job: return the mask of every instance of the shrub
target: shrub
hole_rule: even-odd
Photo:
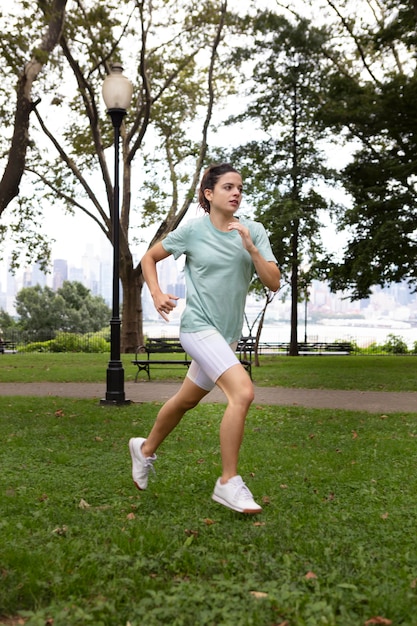
[[[18,352],[51,352],[51,344],[52,340],[41,342],[32,342],[27,344],[19,345]]]
[[[93,334],[59,333],[55,338],[42,342],[33,342],[19,347],[19,351],[24,352],[52,352],[56,353],[69,352],[102,353],[109,352],[109,343],[104,339],[100,333]]]
[[[382,347],[385,352],[392,354],[408,354],[408,349],[407,345],[402,338],[393,334],[389,334],[387,338],[388,340]]]

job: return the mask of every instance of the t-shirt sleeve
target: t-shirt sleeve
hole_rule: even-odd
[[[264,227],[261,223],[257,222],[252,222],[252,226],[253,230],[251,234],[252,239],[255,245],[263,257],[268,261],[272,261],[278,264],[277,260],[273,253],[267,233]]]
[[[169,233],[162,241],[162,245],[165,250],[173,255],[175,259],[177,259],[186,252],[186,244],[189,236],[190,224],[186,224],[182,225],[177,228]]]

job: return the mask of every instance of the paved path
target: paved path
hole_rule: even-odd
[[[417,392],[380,392],[368,391],[282,388],[278,387],[263,387],[255,386],[255,404],[264,405],[302,406],[316,408],[328,408],[367,411],[372,413],[417,412]],[[45,383],[0,383],[0,396],[56,396],[61,397],[101,399],[105,397],[106,388],[104,383]],[[181,383],[148,381],[135,383],[131,382],[125,383],[125,398],[135,402],[163,402],[173,395]],[[202,402],[225,403],[225,397],[219,389],[215,388]]]

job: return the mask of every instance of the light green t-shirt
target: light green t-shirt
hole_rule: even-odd
[[[243,324],[245,303],[249,285],[255,269],[249,253],[244,249],[241,237],[236,230],[225,232],[215,229],[208,215],[204,217],[193,219],[169,233],[162,243],[165,250],[173,254],[176,259],[185,253],[186,306],[182,315],[180,326],[182,332],[195,332],[215,327],[229,344],[240,339]],[[264,227],[260,223],[241,218],[240,222],[249,229],[253,243],[266,260],[276,262]]]

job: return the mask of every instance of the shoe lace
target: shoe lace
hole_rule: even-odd
[[[149,470],[152,470],[154,474],[156,473],[153,464],[155,460],[156,457],[145,457],[144,462],[143,464],[146,471],[149,472]]]
[[[253,496],[249,489],[243,481],[237,488],[236,491],[236,496],[242,499],[247,500],[253,500]]]

